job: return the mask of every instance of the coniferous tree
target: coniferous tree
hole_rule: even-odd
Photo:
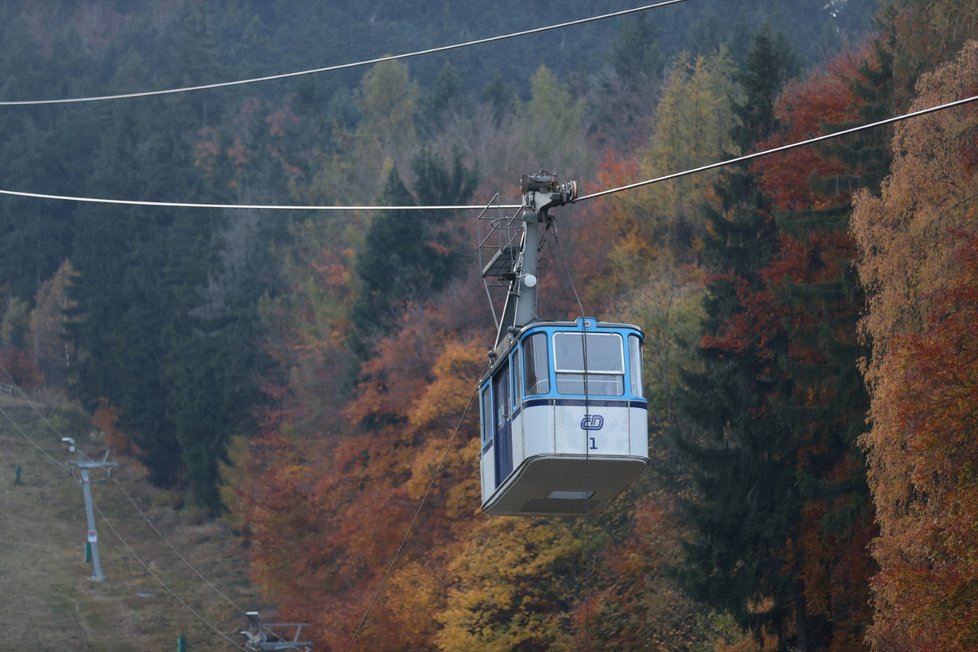
[[[749,170],[742,167],[726,174],[715,187],[722,210],[709,210],[702,259],[711,273],[705,300],[706,317],[699,349],[704,371],[688,375],[681,420],[675,434],[695,495],[685,506],[696,535],[688,542],[684,581],[695,597],[731,614],[760,639],[765,631],[787,644],[798,592],[791,577],[784,544],[796,529],[799,516],[799,498],[795,483],[792,434],[771,407],[791,389],[777,368],[777,355],[786,348],[785,331],[769,312],[771,300],[761,273],[777,252],[778,244],[770,203]],[[766,29],[757,34],[742,81],[745,102],[735,107],[740,122],[731,132],[735,143],[745,150],[775,131],[774,102],[791,70],[790,56],[782,44]]]
[[[394,211],[386,212],[374,218],[367,232],[363,249],[357,257],[354,272],[360,284],[358,296],[350,312],[355,325],[352,346],[363,357],[371,351],[368,338],[384,333],[395,321],[399,310],[405,302],[428,300],[431,294],[440,291],[453,276],[458,257],[457,246],[451,243],[452,233],[441,227],[440,220],[451,219],[447,214],[423,215],[416,211]],[[466,169],[456,154],[450,171],[436,156],[424,150],[414,161],[418,198],[422,203],[461,204],[469,200],[475,185],[474,173]],[[395,168],[390,173],[381,202],[388,205],[414,205],[416,201]]]
[[[869,346],[858,338],[857,324],[863,313],[866,297],[855,270],[856,248],[849,231],[852,193],[862,187],[876,194],[890,165],[888,130],[876,130],[835,142],[822,148],[823,159],[837,161],[831,174],[814,174],[808,179],[812,200],[804,208],[777,211],[778,229],[790,243],[796,263],[786,263],[784,276],[770,276],[781,312],[792,326],[788,334],[789,349],[779,353],[779,367],[792,379],[792,393],[774,409],[798,438],[798,478],[804,518],[795,556],[805,580],[805,594],[808,611],[808,643],[811,649],[844,648],[860,644],[872,619],[869,604],[869,577],[877,571],[866,546],[875,532],[874,514],[866,479],[866,462],[856,440],[865,432],[869,400],[859,363],[869,356]],[[888,114],[893,100],[888,54],[877,48],[875,64],[863,64],[851,84],[849,101],[859,118],[832,127],[837,130],[880,119]]]

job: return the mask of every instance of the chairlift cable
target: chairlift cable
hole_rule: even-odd
[[[102,521],[123,545],[138,563],[143,566],[148,573],[175,599],[192,614],[212,630],[231,644],[241,650],[247,650],[245,648],[225,634],[196,610],[174,592],[159,575],[152,570],[151,566],[144,561],[121,535],[107,518],[97,505],[92,505],[101,518]]]
[[[210,588],[243,615],[248,612],[231,598],[223,592],[186,559],[157,527],[140,507],[118,479],[113,477],[114,484],[115,484],[149,526],[181,561],[192,571]]]
[[[192,571],[209,587],[240,612],[245,615],[245,610],[210,581],[182,555],[139,506],[117,477],[111,477],[115,484],[149,526],[187,567]],[[37,408],[24,391],[17,383],[5,366],[0,360],[0,369],[6,376],[10,383],[21,395],[41,421],[53,432],[60,437],[65,437]],[[57,462],[66,468],[71,469],[74,467],[69,467]],[[36,443],[35,446],[44,452]]]
[[[222,632],[215,626],[191,607],[172,590],[138,555],[118,532],[101,510],[97,504],[93,503],[92,507],[99,515],[104,523],[123,544],[132,555],[157,581],[168,592],[183,606],[210,628],[239,649],[244,650],[241,646]],[[28,441],[46,457],[56,465],[70,472],[70,467],[59,460],[40,446],[1,406],[0,415],[6,419],[20,435]]]

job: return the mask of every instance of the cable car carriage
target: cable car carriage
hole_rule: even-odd
[[[518,240],[500,248],[483,270],[483,276],[503,278],[509,288],[495,347],[490,353],[491,363],[480,384],[482,510],[493,515],[584,515],[607,507],[648,465],[647,400],[643,397],[641,351],[644,335],[636,325],[599,322],[587,316],[573,321],[540,321],[535,318],[538,228],[541,223],[549,224],[548,207],[571,202],[576,196],[576,184],[557,185],[555,178],[543,173],[522,179],[524,202]]]

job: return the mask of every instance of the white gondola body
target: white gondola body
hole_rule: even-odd
[[[605,507],[639,475],[648,463],[647,399],[641,393],[641,331],[633,325],[599,323],[588,317],[572,322],[534,322],[515,336],[509,350],[498,358],[480,385],[480,412],[482,424],[481,466],[483,510],[494,515],[568,515],[595,512]]]

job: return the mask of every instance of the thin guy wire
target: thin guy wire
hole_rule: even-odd
[[[589,466],[590,460],[589,435],[590,431],[584,429],[585,471],[585,521],[584,525],[585,537],[584,543],[585,547],[585,649],[589,651],[591,644],[590,611],[591,571],[592,563],[590,545],[590,470]],[[563,253],[555,225],[554,241],[557,247],[559,260],[567,276],[580,310],[580,316],[583,320],[586,315],[571,272]],[[585,404],[585,420],[590,421],[590,405],[587,356],[587,328],[582,334],[582,349],[584,373],[583,372]]]
[[[242,614],[247,614],[246,610],[242,607],[210,581],[180,553],[161,531],[157,527],[143,511],[117,478],[113,477],[114,483],[122,492],[129,501],[150,527],[185,565],[197,575],[205,584]]]
[[[203,623],[220,636],[236,647],[241,650],[245,650],[245,648],[225,634],[176,594],[152,569],[149,565],[140,558],[129,544],[119,533],[105,516],[98,506],[93,504],[94,509],[99,515],[104,523],[120,541],[138,563],[142,565],[151,576],[175,599]]]
[[[840,131],[777,147],[666,175],[578,197],[573,203],[604,196],[694,174],[712,169],[750,160],[843,136],[898,122],[912,118],[978,101],[977,95],[950,102]]]
[[[978,101],[977,95],[844,130],[718,162],[582,196],[569,203],[575,203],[682,177],[717,168],[742,162],[894,123]],[[177,202],[160,202],[46,194],[6,190],[0,189],[0,195],[88,203],[185,208],[275,210],[341,211],[362,210],[483,210],[485,205],[451,206],[331,206],[214,204]],[[521,204],[499,205],[503,209],[522,209]]]
[[[375,64],[383,62],[416,57],[500,41],[584,24],[677,4],[687,0],[667,0],[658,3],[572,21],[500,35],[395,55],[389,55],[366,60],[318,68],[233,81],[151,91],[95,96],[56,99],[0,101],[0,106],[23,106],[79,103],[120,99],[128,99],[181,93],[229,87],[330,72]]]
[[[376,591],[370,601],[350,640],[344,649],[344,652],[349,652],[364,625],[371,610],[378,599],[413,529],[430,494],[435,482],[443,467],[452,449],[472,403],[478,391],[478,386],[470,396],[452,436],[438,465],[432,474],[425,492],[412,519]]]
[[[244,615],[246,611],[211,582],[179,552],[167,538],[156,526],[139,506],[133,498],[117,478],[113,476],[112,480],[150,527],[190,570],[194,572],[202,581]],[[0,360],[0,368],[18,391],[28,403],[32,409],[45,425],[60,437],[65,437],[36,407],[24,391],[16,382]]]

